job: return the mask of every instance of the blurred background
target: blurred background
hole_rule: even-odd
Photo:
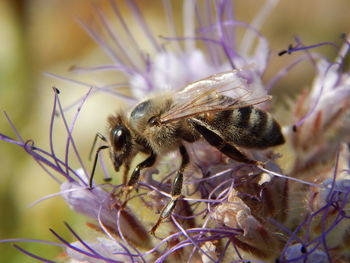
[[[36,145],[49,150],[49,127],[53,98],[52,86],[57,87],[61,92],[60,96],[63,106],[69,105],[87,92],[87,88],[45,76],[42,72],[48,72],[93,84],[115,83],[122,80],[117,73],[109,72],[94,74],[73,74],[68,70],[73,66],[94,66],[111,62],[82,28],[77,18],[87,22],[94,12],[94,4],[104,9],[108,17],[111,8],[108,0],[93,1],[79,0],[0,0],[0,132],[14,138],[14,133],[2,112],[7,113],[24,140],[33,139]],[[62,222],[69,222],[74,228],[79,230],[86,220],[72,213],[60,197],[51,198],[32,207],[30,205],[42,197],[59,191],[59,186],[19,147],[0,141],[0,239],[18,238],[57,241],[49,231],[51,227],[68,239],[72,240]],[[293,1],[280,1],[265,23],[262,31],[270,43],[274,58],[270,74],[272,74],[291,60],[290,56],[277,57],[277,53],[292,43],[294,36],[298,35],[306,45],[327,41],[341,43],[340,34],[350,32],[350,4],[348,0],[312,0],[308,1],[297,0]],[[107,94],[100,94],[90,98],[81,113],[74,131],[76,142],[89,168],[91,164],[87,159],[95,133],[106,131],[106,117],[119,107],[123,107],[124,103]],[[156,36],[167,35],[164,20],[162,1],[136,1]],[[301,66],[298,72],[293,72],[277,85],[289,87],[289,93],[295,94],[299,89],[306,88],[312,77],[312,70]],[[236,18],[249,23],[261,6],[263,1],[251,0],[236,0]],[[0,243],[0,262],[38,262],[14,249],[10,243]],[[62,250],[51,246],[32,243],[20,243],[22,247],[47,258],[57,260]],[[55,144],[58,155],[63,157],[66,134],[62,123],[55,125]],[[181,24],[181,1],[172,1],[175,16]],[[327,47],[318,49],[330,59],[336,55],[334,49]],[[126,18],[131,16],[123,0],[118,0],[118,4]],[[66,112],[69,120],[72,116],[73,112]],[[138,40],[142,41],[141,36],[135,35]],[[64,141],[59,143],[60,137]]]

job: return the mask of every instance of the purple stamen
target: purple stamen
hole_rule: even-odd
[[[25,254],[33,258],[42,262],[49,263],[55,263],[57,262],[53,261],[46,259],[42,257],[40,257],[34,254],[29,252],[26,250],[22,248],[17,245],[13,245],[13,247],[14,247],[18,250],[24,254]]]

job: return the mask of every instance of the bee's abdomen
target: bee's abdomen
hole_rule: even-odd
[[[223,137],[237,145],[248,148],[265,148],[278,145],[284,143],[284,138],[282,134],[280,126],[269,113],[254,107],[250,106],[227,111],[219,112],[216,114],[214,126],[218,126]]]

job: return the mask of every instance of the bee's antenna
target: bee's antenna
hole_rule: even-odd
[[[109,148],[111,146],[105,145],[103,145],[99,147],[96,152],[92,170],[89,182],[89,188],[92,189],[92,187],[93,179],[97,163],[98,157],[98,155],[101,150]],[[98,138],[107,143],[108,143],[107,139],[100,133],[96,133],[91,149],[89,155],[89,160],[91,160],[93,150],[96,144]]]
[[[89,189],[90,189],[94,188],[92,187],[93,179],[97,163],[99,153],[101,150],[109,148],[111,146],[105,145],[103,145],[99,147],[96,152],[94,162],[93,167],[90,178],[89,183]]]
[[[99,138],[103,141],[107,143],[108,143],[107,139],[100,133],[96,133],[91,149],[89,155],[89,162],[91,159],[93,150],[96,144],[97,140],[97,138]]]

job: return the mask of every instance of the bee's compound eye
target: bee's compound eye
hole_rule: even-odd
[[[129,130],[124,126],[122,125],[118,125],[112,130],[111,135],[112,142],[115,149],[116,150],[121,150],[129,141],[131,137],[130,134]]]

